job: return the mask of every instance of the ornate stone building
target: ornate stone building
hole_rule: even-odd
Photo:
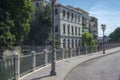
[[[81,40],[82,35],[83,19],[84,16],[84,25],[86,25],[85,27],[89,28],[88,27],[88,26],[86,22],[88,21],[86,21],[88,18],[88,12],[85,11],[79,8],[75,8],[70,6],[64,6],[60,4],[57,4],[55,8],[55,14],[54,12],[55,18],[55,25],[54,23],[55,29],[56,37],[59,41],[61,48],[67,48],[65,49],[72,48],[76,48],[81,46],[82,44],[82,38]]]

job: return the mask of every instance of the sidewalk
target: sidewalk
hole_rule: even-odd
[[[115,52],[120,51],[120,47],[112,49],[109,50],[106,50],[106,54],[102,54],[102,52],[93,53],[85,55],[81,55],[76,57],[66,59],[56,62],[56,71],[57,75],[55,76],[49,76],[51,70],[51,66],[49,65],[45,67],[38,70],[36,70],[36,71],[22,77],[20,80],[64,80],[65,77],[71,69],[72,69],[76,66],[86,61],[100,57],[110,54]]]

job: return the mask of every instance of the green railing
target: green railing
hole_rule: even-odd
[[[33,60],[32,59],[32,55],[31,54],[29,55],[21,56],[20,59],[20,76],[22,76],[32,71],[32,66]]]
[[[41,53],[37,53],[36,56],[36,67],[40,67],[45,66],[45,55],[42,51]]]
[[[0,60],[0,80],[12,80],[14,75],[14,61],[13,57],[9,57],[11,58],[8,58],[4,60]]]
[[[50,63],[51,63],[51,58],[52,54],[51,56],[52,52],[53,51],[49,51],[47,55],[47,59],[48,57],[47,62]]]
[[[57,50],[56,53],[56,60],[62,60],[63,59],[62,50]]]
[[[11,80],[16,79],[16,75],[18,79],[23,76],[39,68],[51,63],[51,58],[52,54],[51,56],[52,51],[46,51],[45,49],[45,51],[38,53],[37,53],[34,51],[33,51],[28,55],[20,56],[19,54],[15,54],[18,56],[13,55],[15,56],[11,57],[10,57],[3,60],[0,60],[0,80]],[[103,45],[98,45],[100,46],[94,46],[84,47],[72,49],[63,49],[55,50],[55,59],[58,60],[56,61],[61,60],[77,56],[85,54],[95,53],[103,50]],[[113,48],[118,47],[120,46],[120,43],[113,43],[111,44],[105,44],[105,48],[106,50],[109,49]]]

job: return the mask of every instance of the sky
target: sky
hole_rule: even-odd
[[[106,24],[105,36],[106,35],[108,35],[112,32],[118,27],[120,27],[120,0],[57,0],[57,4],[58,3],[62,4],[66,6],[66,5],[70,5],[74,7],[78,7],[88,12],[89,12],[90,17],[91,16],[95,16],[94,17],[98,18],[98,29],[99,37],[103,36],[102,35],[101,25],[100,27],[101,24]]]

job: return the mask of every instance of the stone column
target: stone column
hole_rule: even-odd
[[[45,65],[49,64],[48,63],[48,53],[47,49],[44,49],[45,61]]]
[[[70,57],[72,57],[73,51],[71,47],[70,52]]]
[[[35,71],[36,69],[36,52],[34,51],[31,52],[32,54],[33,61],[32,66],[32,71]]]
[[[62,59],[64,59],[65,51],[64,49],[60,49],[62,50]]]
[[[18,54],[15,50],[13,53],[14,61],[14,80],[20,80],[20,57],[19,52]]]

